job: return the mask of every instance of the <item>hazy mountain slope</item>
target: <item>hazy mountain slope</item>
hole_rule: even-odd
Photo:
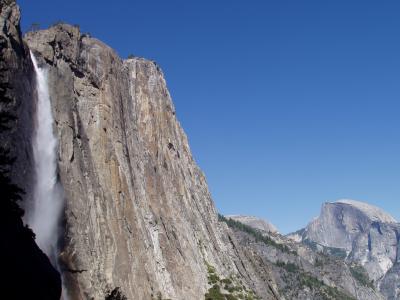
[[[237,215],[226,215],[225,217],[229,219],[232,219],[257,229],[262,230],[266,232],[277,233],[278,229],[272,224],[266,220],[253,216]]]
[[[239,244],[244,248],[246,253],[259,260],[260,273],[265,272],[261,269],[267,266],[269,271],[268,275],[273,278],[276,283],[282,297],[289,299],[358,299],[362,300],[371,299],[384,299],[383,295],[376,291],[374,289],[364,270],[355,264],[349,264],[337,257],[318,252],[304,244],[295,242],[288,238],[279,234],[269,233],[233,220],[221,217],[221,220],[227,223],[234,231]]]
[[[400,226],[393,217],[379,208],[362,202],[351,200],[340,200],[332,203],[325,203],[322,207],[320,216],[312,221],[305,229],[288,236],[296,239],[311,244],[317,249],[340,254],[346,261],[355,262],[363,266],[367,271],[370,278],[381,291],[389,299],[399,299],[400,295],[399,290],[399,283],[395,281],[399,275],[398,271],[399,241]]]

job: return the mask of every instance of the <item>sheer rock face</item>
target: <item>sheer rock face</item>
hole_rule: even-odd
[[[358,263],[363,266],[368,272],[369,277],[377,283],[381,288],[381,292],[391,299],[398,299],[400,294],[394,285],[394,277],[399,276],[399,273],[395,271],[397,267],[399,254],[399,238],[400,226],[393,217],[378,208],[368,204],[352,200],[342,200],[332,203],[325,203],[322,208],[320,216],[311,222],[301,233],[300,239],[304,241],[311,241],[325,247],[339,248],[346,252],[346,260]],[[393,293],[395,293],[397,298],[390,298]],[[389,278],[385,279],[386,274]]]
[[[121,60],[114,51],[100,41],[81,34],[77,28],[67,25],[58,25],[47,30],[29,33],[25,38],[30,47],[48,69],[51,97],[59,142],[59,173],[65,194],[65,244],[61,256],[64,266],[64,277],[72,299],[103,299],[106,291],[118,287],[130,299],[149,299],[160,295],[164,298],[179,299],[202,299],[208,287],[206,262],[215,267],[221,276],[235,274],[250,282],[251,266],[246,268],[244,259],[229,234],[229,230],[219,224],[214,205],[209,193],[204,175],[197,166],[191,154],[186,136],[176,118],[174,108],[162,72],[154,62],[139,58]],[[263,296],[266,300],[271,297],[268,291]]]

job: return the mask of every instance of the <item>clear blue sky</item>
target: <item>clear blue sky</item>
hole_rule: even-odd
[[[254,215],[270,219],[283,233],[298,229],[319,213],[321,203],[345,197],[369,202],[380,206],[400,220],[400,1],[340,0],[331,1],[287,0],[222,1],[154,0],[87,1],[77,0],[19,0],[23,13],[23,29],[36,22],[45,27],[58,20],[80,25],[83,32],[88,32],[107,43],[125,58],[130,53],[156,60],[163,69],[181,122],[188,135],[195,158],[206,174],[213,197],[220,212],[227,214],[237,213]]]

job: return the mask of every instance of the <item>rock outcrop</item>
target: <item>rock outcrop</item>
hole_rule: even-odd
[[[22,196],[20,188],[25,190],[25,198],[29,198],[32,179],[31,168],[31,131],[33,127],[32,113],[34,108],[35,98],[34,88],[35,84],[34,74],[29,55],[29,51],[22,39],[19,25],[20,13],[15,1],[0,0],[0,173],[0,189],[1,193],[0,214],[0,233],[1,237],[0,250],[0,256],[2,260],[2,280],[1,297],[5,299],[30,299],[59,300],[61,295],[61,279],[59,274],[52,266],[46,255],[39,249],[34,240],[34,236],[29,228],[25,227],[21,218],[24,212],[19,207],[17,202]]]
[[[321,251],[326,251],[332,254],[338,254],[344,258],[347,262],[354,262],[362,266],[367,270],[369,277],[374,283],[388,299],[397,299],[400,297],[399,290],[399,284],[395,283],[399,275],[398,271],[399,240],[400,224],[391,216],[379,208],[362,202],[351,200],[341,200],[331,203],[325,203],[322,208],[320,216],[314,220],[303,230],[291,235],[292,238],[311,244]]]
[[[163,74],[155,62],[139,58],[123,60],[109,47],[98,40],[80,33],[78,28],[69,25],[61,24],[46,30],[28,33],[24,38],[43,66],[48,68],[50,91],[59,142],[59,175],[65,194],[65,229],[63,250],[61,256],[64,280],[71,299],[104,299],[105,294],[117,288],[129,299],[169,298],[174,299],[202,299],[210,287],[209,280],[210,270],[215,270],[219,277],[237,277],[251,290],[256,274],[231,236],[229,230],[218,222],[216,211],[208,190],[205,177],[193,159],[186,136],[177,120],[175,110],[169,94]],[[268,288],[268,279],[261,298],[273,300],[276,296]]]

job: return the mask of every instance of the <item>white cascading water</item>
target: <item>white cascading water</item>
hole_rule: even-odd
[[[63,207],[63,199],[62,190],[57,179],[57,139],[53,132],[53,121],[48,85],[48,79],[47,70],[43,68],[39,68],[36,59],[31,52],[31,57],[34,67],[36,75],[37,104],[36,109],[35,127],[33,139],[33,146],[35,177],[33,207],[28,216],[28,223],[35,233],[38,246],[48,255],[54,266],[58,267],[57,260],[57,245],[61,212]]]

